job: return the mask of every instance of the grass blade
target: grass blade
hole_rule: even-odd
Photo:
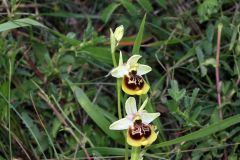
[[[147,13],[154,11],[153,10],[153,8],[151,2],[148,0],[138,0],[138,2],[144,9]]]
[[[6,31],[9,30],[18,28],[23,27],[32,26],[36,26],[40,27],[47,28],[47,27],[35,20],[28,18],[22,18],[24,19],[19,19],[10,21],[0,24],[0,32]]]
[[[135,40],[132,52],[133,55],[137,54],[135,55],[139,54],[141,42],[142,42],[142,39],[144,31],[144,27],[146,18],[146,13],[141,23],[139,31]]]
[[[92,103],[87,96],[83,91],[83,90],[78,87],[73,85],[68,79],[67,81],[72,90],[77,101],[80,105],[94,122],[109,136],[113,139],[115,140],[119,140],[121,139],[120,132],[113,131],[109,129],[110,123],[106,118],[107,117],[102,116],[101,112],[98,106],[93,104]]]
[[[129,14],[133,17],[136,17],[138,13],[137,12],[138,9],[137,9],[135,5],[133,5],[133,3],[127,0],[120,0],[120,1]]]
[[[113,3],[109,5],[102,11],[100,18],[106,23],[108,22],[110,18],[114,11],[115,10],[117,9],[120,4],[114,3]]]
[[[225,119],[199,130],[192,133],[175,139],[168,141],[157,144],[150,147],[148,148],[157,148],[171,145],[180,143],[186,141],[188,141],[204,137],[208,136],[217,132],[225,129],[235,124],[240,123],[240,114],[233,116],[229,118]]]

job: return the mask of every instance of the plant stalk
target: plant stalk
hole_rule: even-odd
[[[139,147],[132,147],[131,156],[131,160],[139,160],[140,156],[140,154],[141,148]]]
[[[11,129],[11,104],[10,106],[11,98],[11,88],[12,72],[12,64],[10,58],[9,60],[9,75],[8,79],[9,78],[8,93],[8,103],[9,101],[8,108],[8,119],[9,135],[8,134],[9,141],[9,145],[10,159],[12,159],[12,144]]]
[[[219,118],[222,119],[223,119],[223,114],[222,110],[221,106],[222,108],[221,93],[220,78],[220,71],[219,73],[220,63],[220,52],[221,40],[221,36],[222,26],[223,28],[222,24],[219,24],[218,27],[217,45],[216,58],[216,68],[215,72],[216,76],[216,80],[217,96],[218,110],[219,114]]]
[[[223,117],[222,104],[221,97],[221,93],[220,76],[220,70],[219,72],[220,64],[220,54],[221,40],[221,36],[223,25],[221,24],[219,24],[218,27],[217,43],[216,60],[216,80],[217,96],[218,109],[219,115],[219,117],[222,121]],[[223,159],[226,160],[228,159],[228,154],[226,149],[224,149],[224,152]]]

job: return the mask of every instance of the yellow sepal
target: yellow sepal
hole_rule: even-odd
[[[127,143],[132,146],[137,147],[149,145],[153,143],[157,138],[157,132],[156,134],[154,130],[155,130],[154,126],[149,127],[151,128],[151,135],[147,138],[142,137],[140,140],[135,140],[131,138],[129,134],[127,134]]]
[[[130,89],[125,85],[124,80],[123,78],[122,83],[122,90],[129,95],[140,95],[145,94],[149,91],[150,87],[149,86],[146,82],[144,79],[144,85],[142,89],[137,88],[134,90]]]

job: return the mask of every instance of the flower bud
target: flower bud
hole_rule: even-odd
[[[123,25],[120,26],[115,29],[114,35],[115,39],[119,42],[122,38],[124,33],[124,29]]]

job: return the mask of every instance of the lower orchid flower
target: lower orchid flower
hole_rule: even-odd
[[[153,120],[160,116],[160,113],[148,113],[144,108],[148,101],[148,97],[141,106],[139,110],[137,110],[136,101],[134,97],[129,97],[126,102],[125,105],[127,116],[111,124],[109,128],[112,130],[128,130],[127,133],[127,143],[132,146],[136,147],[149,145],[153,143],[156,139],[158,133],[155,132],[156,127],[150,124]]]

